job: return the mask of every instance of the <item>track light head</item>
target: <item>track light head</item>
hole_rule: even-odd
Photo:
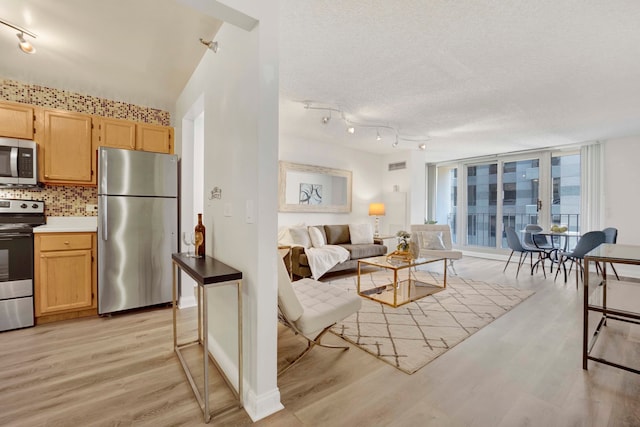
[[[28,41],[24,38],[24,34],[25,33],[21,32],[16,34],[19,41],[19,48],[25,53],[30,54],[34,54],[36,51],[35,47]]]
[[[355,127],[351,126],[347,127],[347,133],[352,134],[356,133],[355,132]]]
[[[423,151],[427,150],[426,149],[426,145],[427,144],[423,143],[419,145],[418,148]]]
[[[382,139],[382,138],[378,130],[376,130],[376,141],[381,141]]]
[[[25,53],[32,54],[36,52],[35,48],[29,41],[25,39],[25,34],[35,39],[37,36],[32,32],[26,29],[3,20],[4,19],[0,19],[0,24],[4,25],[19,32],[16,35],[19,41],[19,49]]]
[[[200,42],[215,53],[217,53],[218,52],[219,46],[217,41],[207,41],[202,38],[199,38]]]

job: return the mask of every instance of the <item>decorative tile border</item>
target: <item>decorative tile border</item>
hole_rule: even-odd
[[[0,100],[16,102],[82,113],[99,115],[103,117],[116,118],[166,126],[170,126],[170,112],[119,102],[73,92],[36,85],[25,84],[17,81],[0,79]],[[0,188],[0,198],[32,200],[41,200],[45,202],[45,216],[94,216],[98,214],[86,212],[85,204],[97,204],[97,188],[93,187],[59,186],[46,186],[42,188],[28,189],[10,189]]]
[[[104,117],[123,119],[166,126],[170,126],[170,113],[166,111],[105,99],[83,94],[36,85],[25,84],[14,80],[2,79],[0,83],[0,99],[3,100],[34,105],[42,107],[53,108],[82,113],[98,115]]]

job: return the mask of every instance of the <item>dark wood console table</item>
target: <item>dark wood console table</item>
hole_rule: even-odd
[[[243,404],[243,394],[242,303],[242,273],[235,269],[211,257],[198,258],[190,257],[182,253],[172,253],[173,269],[173,339],[174,349],[196,398],[203,412],[205,424],[209,422],[214,416],[236,406],[242,408]],[[211,356],[208,351],[208,311],[206,293],[208,288],[227,285],[237,286],[238,333],[237,342],[238,354],[238,387],[237,391],[223,371],[219,369],[220,373],[237,399],[237,403],[211,412],[209,406],[208,355]],[[179,344],[177,336],[177,272],[179,268],[197,282],[198,329],[198,338],[194,341]],[[201,346],[203,357],[204,396],[201,395],[196,385],[191,372],[180,350],[193,345]]]

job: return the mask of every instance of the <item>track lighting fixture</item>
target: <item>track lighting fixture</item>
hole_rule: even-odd
[[[413,138],[400,135],[399,131],[394,127],[387,124],[379,124],[358,122],[347,117],[342,109],[330,106],[318,106],[312,105],[312,101],[303,101],[304,107],[306,109],[310,109],[328,111],[330,115],[321,117],[321,122],[326,125],[330,122],[332,112],[335,112],[339,114],[341,119],[346,125],[346,132],[349,134],[355,134],[356,127],[372,128],[376,129],[375,141],[381,141],[382,137],[380,133],[380,129],[385,129],[391,131],[395,136],[395,140],[392,144],[392,147],[398,147],[400,141],[413,142],[421,142],[429,140],[429,138]],[[421,150],[426,150],[426,144],[422,143],[417,148]]]
[[[23,28],[0,19],[0,23],[13,29],[19,31],[16,35],[19,41],[18,47],[25,53],[32,54],[36,52],[35,47],[27,40],[24,37],[25,34],[33,38],[37,37],[35,34]]]
[[[217,41],[207,41],[202,38],[199,38],[200,42],[215,53],[217,53],[218,52],[219,46]]]

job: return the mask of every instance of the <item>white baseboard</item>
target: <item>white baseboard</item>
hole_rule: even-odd
[[[195,296],[191,296],[187,297],[181,297],[178,303],[178,307],[181,309],[191,307],[193,307],[197,305],[197,301]]]
[[[254,422],[266,417],[284,408],[280,401],[280,396],[279,389],[277,388],[261,395],[256,395],[245,379],[243,383],[244,394],[243,399],[243,407],[247,413]],[[237,361],[229,359],[227,355],[217,342],[213,338],[210,333],[208,344],[210,352],[215,359],[219,367],[225,374],[229,381],[237,391],[238,387],[238,378]]]
[[[280,394],[277,388],[269,392],[265,393],[260,396],[255,395],[252,390],[248,390],[245,394],[244,407],[245,410],[252,420],[253,423],[281,410],[285,408],[280,401]]]

